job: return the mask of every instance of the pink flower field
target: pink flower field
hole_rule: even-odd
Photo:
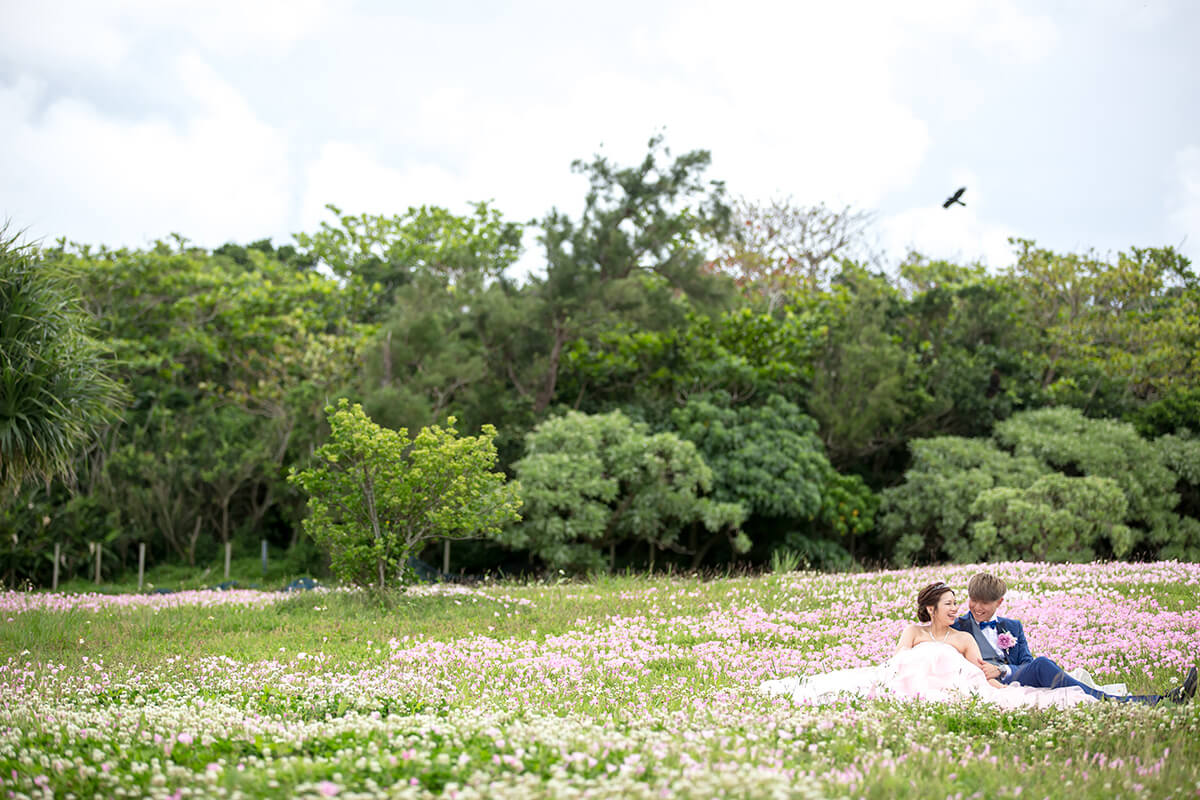
[[[0,593],[0,780],[0,797],[655,797],[1195,797],[1200,790],[1200,717],[1196,705],[1097,704],[1068,710],[999,711],[967,697],[958,703],[922,703],[887,698],[846,698],[817,706],[757,692],[762,680],[878,663],[890,657],[900,632],[912,618],[916,590],[934,578],[951,582],[965,604],[965,582],[978,566],[836,575],[804,573],[710,580],[658,577],[579,583],[419,587],[390,608],[366,611],[350,590],[322,591],[296,596],[243,591],[141,596]],[[1124,681],[1135,691],[1166,690],[1200,659],[1200,564],[1169,563],[1061,565],[1014,563],[988,566],[1012,586],[1002,613],[1023,620],[1034,654],[1050,656],[1067,668],[1085,667],[1101,682]],[[242,631],[271,657],[212,651],[213,643],[238,641]],[[345,631],[368,623],[378,639]]]

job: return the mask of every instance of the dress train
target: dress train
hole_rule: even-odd
[[[969,662],[951,645],[940,642],[922,642],[909,649],[899,651],[883,665],[840,670],[811,676],[767,681],[760,685],[759,692],[771,694],[790,694],[795,700],[815,703],[828,702],[843,696],[884,697],[941,702],[949,702],[974,697],[1002,708],[1065,707],[1096,701],[1077,687],[1046,689],[1013,685],[997,688],[988,683],[981,670]]]

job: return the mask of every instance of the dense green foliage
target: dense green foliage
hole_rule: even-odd
[[[380,427],[368,418],[360,406],[341,398],[336,408],[328,407],[330,438],[315,454],[317,465],[302,471],[292,470],[288,478],[308,493],[308,514],[303,523],[305,532],[330,553],[333,572],[345,582],[382,587],[391,579],[406,582],[410,555],[429,540],[494,535],[508,522],[519,520],[519,500],[502,473],[492,472],[496,459],[494,428],[486,425],[479,437],[458,437],[452,416],[448,427],[426,426],[410,441],[405,428],[396,431]]]
[[[618,410],[601,416],[573,412],[546,420],[527,435],[526,455],[514,465],[526,506],[524,524],[510,529],[502,538],[507,545],[528,550],[550,566],[577,569],[613,569],[616,546],[640,543],[648,548],[651,564],[658,550],[665,549],[696,556],[696,529],[727,538],[734,552],[745,552],[750,543],[738,529],[746,512],[737,502],[723,502],[705,496],[712,488],[713,474],[693,444],[670,432],[650,434],[645,425],[632,422]],[[686,529],[691,534],[692,546],[681,547],[680,535]]]
[[[782,548],[799,554],[810,563],[822,566],[846,566],[860,536],[872,529],[876,498],[858,475],[839,475],[827,459],[814,420],[780,395],[770,395],[762,405],[731,407],[727,395],[693,396],[672,414],[672,422],[681,435],[695,443],[714,472],[714,498],[726,502],[745,504],[758,521],[754,545],[762,554]]]
[[[1085,418],[1077,409],[1059,407],[1022,412],[996,425],[994,439],[936,438],[912,442],[914,461],[903,483],[884,491],[881,530],[895,542],[893,560],[898,563],[946,559],[963,562],[987,559],[1019,559],[1073,561],[1152,554],[1191,560],[1200,559],[1200,521],[1177,511],[1181,497],[1175,486],[1194,487],[1196,446],[1191,438],[1168,436],[1156,443],[1140,438],[1130,423]]]
[[[1135,248],[1111,258],[1055,253],[1018,239],[1011,267],[995,270],[910,256],[893,272],[880,271],[864,242],[870,218],[859,212],[730,201],[722,184],[706,180],[707,152],[672,153],[655,137],[641,161],[625,167],[600,156],[572,165],[588,184],[578,217],[553,208],[539,220],[518,224],[483,202],[461,215],[429,205],[390,215],[342,213],[284,247],[263,241],[204,250],[179,237],[142,249],[107,250],[68,243],[6,255],[7,263],[49,277],[79,335],[57,337],[41,358],[75,355],[118,380],[130,399],[107,423],[92,413],[114,400],[77,373],[46,368],[44,408],[60,400],[83,424],[47,464],[76,480],[26,483],[0,507],[0,542],[16,541],[8,582],[49,583],[51,545],[62,545],[65,575],[80,575],[101,547],[104,578],[132,567],[139,542],[152,562],[210,563],[228,542],[237,558],[254,555],[263,539],[315,572],[329,568],[302,529],[306,500],[285,476],[305,466],[331,433],[322,410],[335,397],[348,397],[384,428],[417,430],[455,416],[467,431],[493,425],[499,468],[525,485],[529,516],[496,539],[455,542],[451,570],[471,574],[556,567],[720,567],[738,559],[762,565],[785,554],[819,567],[987,558],[1196,557],[1200,555],[1200,444],[1200,284],[1188,261],[1170,248]],[[580,462],[553,476],[529,443],[552,421],[617,420],[637,447],[616,476],[616,455],[571,439]],[[623,505],[655,473],[710,507],[739,506],[745,518],[696,516],[678,497],[635,523]],[[6,476],[39,451],[14,439],[11,414],[1,468]],[[526,231],[542,257],[542,267],[514,276]],[[6,339],[25,316],[7,311],[0,318]],[[616,481],[617,489],[587,489],[590,481]]]

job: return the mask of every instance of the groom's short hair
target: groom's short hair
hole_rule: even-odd
[[[968,582],[968,596],[972,599],[985,603],[996,602],[1004,598],[1007,588],[1006,583],[1001,579],[987,572],[981,572],[974,575]]]

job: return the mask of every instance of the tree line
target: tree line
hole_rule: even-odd
[[[910,255],[888,270],[868,247],[870,216],[853,210],[733,201],[722,184],[706,179],[707,152],[674,155],[656,138],[641,162],[623,167],[601,156],[572,166],[589,180],[582,212],[575,217],[556,209],[530,224],[509,220],[487,202],[460,216],[428,205],[393,215],[350,214],[331,207],[331,221],[281,247],[267,240],[206,250],[177,235],[136,250],[66,242],[32,248],[6,236],[0,260],[0,536],[6,584],[48,584],[54,543],[61,543],[64,570],[82,572],[95,545],[106,549],[108,570],[128,568],[140,543],[153,561],[204,562],[228,542],[249,556],[263,539],[285,549],[296,570],[322,570],[329,562],[304,529],[307,495],[288,473],[309,468],[330,436],[329,406],[346,397],[383,429],[432,430],[450,417],[468,434],[493,426],[489,446],[520,499],[520,522],[510,519],[486,537],[454,544],[455,572],[723,567],[734,561],[761,565],[783,552],[819,568],[982,559],[1200,558],[1200,286],[1188,260],[1171,248],[1135,248],[1112,257],[1056,253],[1016,239],[1012,266],[997,270]],[[514,275],[527,228],[544,256],[545,271]]]

